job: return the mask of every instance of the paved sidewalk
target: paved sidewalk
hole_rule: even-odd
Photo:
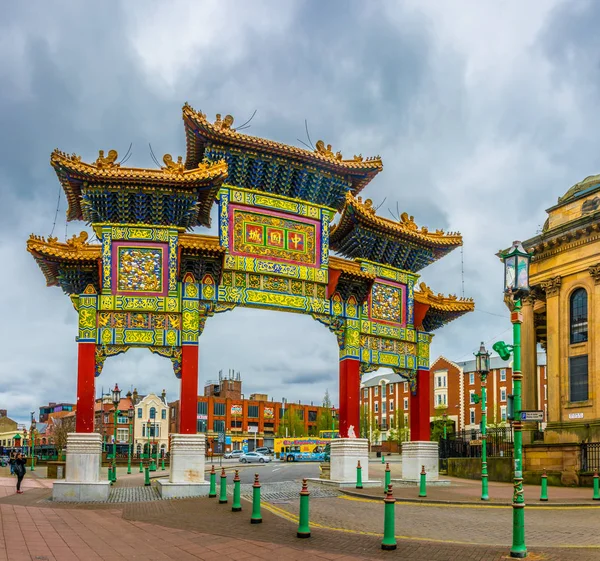
[[[443,476],[439,479],[449,480],[451,485],[445,486],[427,485],[427,499],[418,499],[419,486],[404,486],[393,480],[401,477],[401,470],[390,464],[390,468],[394,493],[397,499],[425,502],[439,501],[444,502],[487,504],[481,500],[481,481]],[[593,501],[593,488],[581,487],[568,487],[548,486],[548,502],[539,502],[541,487],[537,485],[524,485],[525,501],[530,506],[560,504],[587,505],[600,507],[600,501]],[[488,485],[489,503],[510,505],[512,501],[513,489],[512,483],[506,483],[489,481]],[[383,495],[383,484],[381,490],[374,488],[368,488],[361,490],[349,489],[350,492],[378,498]],[[380,465],[376,466],[369,464],[369,478],[383,480],[385,467]]]

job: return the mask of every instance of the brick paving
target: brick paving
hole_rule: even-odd
[[[297,483],[290,484],[294,489],[289,499],[263,508],[263,525],[249,524],[251,505],[243,500],[243,512],[231,513],[231,503],[222,506],[214,499],[196,499],[152,501],[113,505],[87,505],[53,504],[46,501],[51,489],[32,479],[24,494],[15,496],[12,479],[9,487],[0,477],[0,561],[42,560],[47,561],[149,560],[244,559],[374,559],[389,558],[421,561],[471,559],[494,561],[507,558],[510,545],[511,509],[502,507],[480,508],[450,506],[398,505],[396,513],[396,533],[399,537],[396,552],[383,552],[380,548],[383,510],[381,501],[351,500],[347,498],[323,498],[311,501],[312,538],[306,540],[296,539]],[[600,547],[559,548],[549,546],[568,545],[593,546],[598,517],[592,509],[570,509],[540,510],[526,513],[529,559],[551,561],[597,561],[600,557]],[[431,541],[436,540],[475,541],[481,536],[487,536],[487,544],[474,545]],[[315,525],[339,527],[336,531]],[[550,524],[546,530],[539,521]],[[429,527],[431,534],[423,533]]]

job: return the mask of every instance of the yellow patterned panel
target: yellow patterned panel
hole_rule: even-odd
[[[126,330],[124,339],[126,344],[154,344],[154,335],[153,331],[142,331]]]
[[[247,303],[255,303],[269,305],[276,307],[289,307],[299,309],[305,308],[305,298],[303,297],[290,295],[262,292],[251,290],[247,290]]]

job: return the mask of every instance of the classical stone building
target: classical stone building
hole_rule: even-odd
[[[538,342],[547,350],[548,410],[545,443],[600,441],[600,377],[597,370],[600,365],[600,175],[589,177],[575,185],[559,198],[557,204],[547,210],[548,216],[541,233],[522,243],[532,255],[530,274],[531,294],[523,301],[522,355],[524,409],[536,409],[539,387],[536,383],[536,346]]]

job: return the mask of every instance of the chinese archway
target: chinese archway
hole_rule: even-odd
[[[85,231],[63,243],[54,238],[30,237],[27,248],[41,268],[49,286],[60,286],[70,297],[78,315],[77,433],[93,432],[95,381],[106,358],[139,346],[172,360],[175,375],[181,379],[180,434],[195,434],[198,385],[198,343],[207,319],[216,314],[241,306],[309,314],[336,334],[339,347],[340,436],[359,433],[359,396],[361,375],[383,366],[391,368],[411,383],[410,424],[412,440],[429,440],[429,348],[434,330],[474,308],[472,300],[436,295],[422,282],[417,290],[419,271],[463,243],[460,234],[419,228],[405,212],[398,221],[378,217],[370,201],[357,196],[382,169],[381,159],[356,156],[347,160],[319,140],[315,152],[236,132],[231,115],[213,122],[186,104],[182,110],[187,143],[186,160],[165,155],[161,170],[121,167],[116,151],[102,152],[94,163],[84,163],[79,156],[54,151],[50,159],[68,199],[67,220],[83,220],[90,225],[99,243],[91,243]],[[209,227],[212,205],[218,204],[218,237],[189,232],[195,227]],[[329,229],[339,212],[337,224]]]

